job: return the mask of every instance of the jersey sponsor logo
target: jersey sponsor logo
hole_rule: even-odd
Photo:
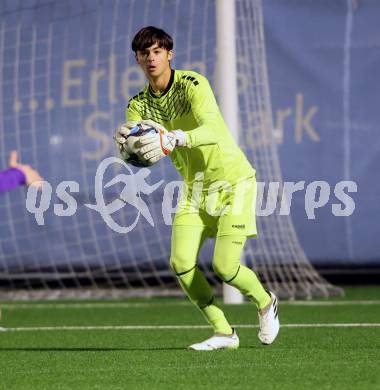
[[[241,229],[245,229],[245,224],[234,224],[233,223],[232,228]]]

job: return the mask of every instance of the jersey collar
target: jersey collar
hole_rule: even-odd
[[[167,94],[167,93],[170,89],[174,81],[175,70],[173,69],[171,69],[171,74],[169,82],[166,88],[162,94],[158,95],[155,94],[152,88],[149,83],[149,87],[148,87],[150,95],[154,98],[159,98]]]

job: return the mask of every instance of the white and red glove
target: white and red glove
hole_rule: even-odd
[[[151,165],[155,163],[172,152],[176,146],[190,147],[185,131],[179,130],[175,130],[168,132],[165,127],[151,120],[144,120],[139,123],[148,126],[153,127],[158,133],[151,135],[152,134],[146,135],[140,138],[139,143],[140,148],[139,153],[143,159]]]

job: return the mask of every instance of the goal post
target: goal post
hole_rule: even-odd
[[[226,123],[235,140],[239,145],[239,124],[238,111],[239,113],[237,79],[238,81],[236,54],[235,9],[235,0],[219,0],[216,4],[216,78],[215,83],[220,109]],[[229,304],[238,304],[243,302],[243,297],[239,290],[223,282],[223,302]],[[244,257],[240,260],[244,263]]]

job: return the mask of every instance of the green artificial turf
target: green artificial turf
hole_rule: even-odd
[[[205,324],[200,313],[183,299],[151,299],[103,303],[98,307],[91,302],[77,302],[67,306],[67,302],[47,302],[40,305],[20,303],[3,302],[3,317],[0,326],[6,329],[30,327],[96,326],[109,326],[109,329],[77,330],[25,330],[0,332],[0,389],[284,389],[380,389],[380,327],[333,327],[321,328],[316,325],[305,328],[282,327],[279,337],[272,346],[262,346],[256,337],[257,329],[237,328],[240,339],[240,349],[233,351],[195,352],[186,350],[187,346],[210,336],[212,330],[207,328],[151,329],[113,329],[112,326],[137,325],[173,325],[188,326]],[[280,306],[280,321],[284,324],[380,323],[380,301],[379,288],[347,289],[346,300],[371,300],[372,302],[353,302],[347,305],[302,305],[283,302]],[[257,315],[251,304],[224,306],[226,314],[234,325],[258,325]],[[332,297],[328,302],[339,300]],[[84,303],[92,304],[83,308]]]

